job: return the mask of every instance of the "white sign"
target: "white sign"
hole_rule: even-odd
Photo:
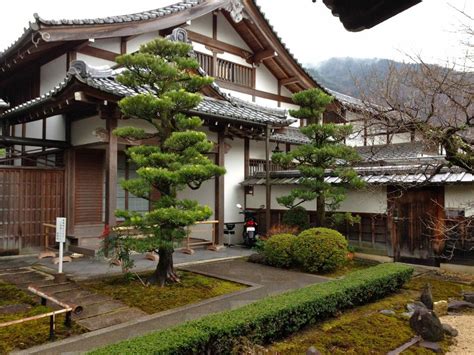
[[[57,217],[56,220],[56,242],[64,243],[66,240],[66,218],[62,217]]]

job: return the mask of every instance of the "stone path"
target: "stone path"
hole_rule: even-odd
[[[240,307],[268,296],[316,283],[325,282],[327,278],[249,263],[241,259],[213,262],[185,267],[186,270],[203,273],[212,276],[220,277],[248,284],[249,288],[227,295],[221,296],[190,305],[131,320],[125,323],[101,329],[59,341],[31,348],[21,353],[26,354],[77,354],[126,339],[142,335],[156,330],[163,329],[210,314]]]
[[[48,274],[29,266],[22,266],[15,268],[9,268],[3,265],[3,269],[0,265],[0,280],[13,284],[26,291],[29,285],[33,285],[43,292],[52,296],[62,302],[69,304],[81,305],[84,311],[78,315],[73,314],[73,320],[90,331],[96,330],[123,323],[131,320],[141,318],[147,314],[139,309],[130,307],[107,296],[99,295],[84,289],[74,282],[69,281],[61,283],[55,283],[52,276]],[[49,301],[48,306],[57,307]]]

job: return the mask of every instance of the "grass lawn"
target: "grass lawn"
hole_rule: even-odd
[[[309,328],[272,345],[267,349],[270,353],[289,354],[304,354],[309,347],[313,346],[324,354],[385,354],[403,344],[415,335],[409,326],[408,320],[401,315],[405,310],[405,304],[417,299],[423,286],[428,282],[433,286],[433,296],[435,300],[447,299],[447,297],[460,297],[462,291],[474,290],[474,284],[468,285],[451,280],[444,280],[444,278],[430,273],[413,278],[402,290],[395,294],[379,301],[349,310],[343,312],[335,318],[329,320]],[[402,354],[433,354],[431,351],[416,347],[412,347]],[[390,309],[396,312],[396,316],[387,316],[378,312],[385,309]],[[445,352],[451,343],[451,339],[447,338],[441,344]]]
[[[207,299],[237,291],[245,288],[245,285],[235,283],[185,271],[177,271],[181,278],[181,283],[169,285],[163,288],[153,285],[145,287],[139,279],[129,280],[125,279],[123,276],[82,282],[80,285],[97,293],[110,296],[130,306],[139,308],[145,312],[151,314],[194,303]],[[150,275],[141,273],[140,277],[144,280]]]
[[[16,325],[0,328],[0,354],[4,354],[16,349],[24,349],[50,341],[49,340],[49,317],[38,320],[31,321]],[[38,304],[32,296],[13,285],[0,282],[0,323],[3,323],[14,320],[49,312],[51,308]],[[64,315],[59,315],[56,319],[56,339],[62,339],[72,335],[84,333],[82,332],[86,331],[74,323],[71,329],[64,326]],[[13,307],[19,307],[14,311]]]

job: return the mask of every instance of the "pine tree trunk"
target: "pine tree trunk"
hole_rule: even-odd
[[[325,213],[326,215],[325,206],[325,200],[324,196],[320,195],[317,198],[316,223],[318,227],[324,227],[325,223]]]
[[[178,276],[175,272],[173,265],[173,256],[174,248],[159,248],[158,252],[159,258],[158,264],[156,269],[152,276],[146,281],[151,284],[156,284],[161,287],[165,286],[166,282],[171,283],[181,282]]]

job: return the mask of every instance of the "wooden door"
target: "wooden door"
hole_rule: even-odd
[[[64,169],[49,169],[18,167],[5,167],[0,169],[0,255],[21,253],[21,249],[38,248],[44,244],[44,232],[43,223],[55,223],[55,218],[64,215]],[[54,244],[54,236],[50,235],[49,245]]]
[[[96,149],[83,149],[75,151],[75,157],[74,208],[74,236],[78,237],[87,236],[85,237],[100,236],[103,229],[104,217],[104,180],[105,176],[104,167],[104,150]]]
[[[432,265],[437,265],[436,255],[439,251],[439,237],[437,231],[441,230],[440,223],[443,223],[444,205],[444,187],[423,187],[421,188],[413,188],[405,190],[400,188],[388,188],[388,196],[389,212],[391,224],[391,235],[393,251],[393,255],[396,261],[401,261]]]

